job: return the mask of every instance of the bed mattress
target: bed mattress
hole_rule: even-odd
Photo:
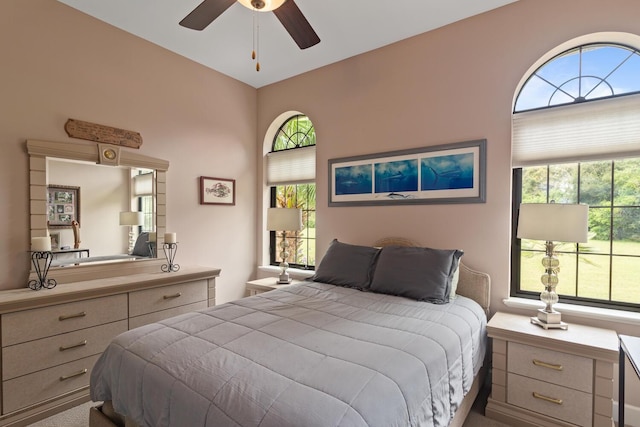
[[[214,426],[312,427],[319,426],[447,426],[484,360],[486,340],[486,317],[482,308],[470,299],[459,296],[447,304],[439,305],[314,282],[303,283],[176,317],[128,331],[115,338],[98,360],[91,374],[91,397],[93,401],[111,400],[116,411],[143,426],[163,427]]]

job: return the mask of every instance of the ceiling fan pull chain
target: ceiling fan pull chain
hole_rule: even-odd
[[[260,70],[259,53],[260,45],[260,41],[259,37],[260,33],[259,15],[257,14],[260,13],[256,11],[256,62],[256,71],[259,72]]]
[[[252,50],[251,59],[254,60],[256,59],[256,28],[257,10],[255,9],[253,10],[252,23],[252,32],[253,30],[252,39]]]

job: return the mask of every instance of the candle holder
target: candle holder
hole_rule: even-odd
[[[174,263],[175,256],[177,251],[177,243],[164,243],[163,248],[165,255],[166,260],[167,258],[167,264],[162,264],[161,268],[163,272],[175,272],[179,271],[180,267],[178,264]]]
[[[53,255],[51,251],[33,251],[31,256],[33,265],[37,275],[38,279],[33,279],[28,282],[28,287],[33,290],[39,290],[43,288],[50,289],[54,288],[57,284],[56,279],[47,279],[47,275],[53,259]]]

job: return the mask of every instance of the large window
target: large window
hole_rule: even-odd
[[[556,248],[560,262],[559,284],[556,289],[562,302],[601,306],[640,311],[640,290],[634,278],[640,277],[640,90],[640,56],[637,49],[608,43],[584,45],[569,50],[547,61],[530,76],[518,94],[513,117],[513,202],[514,222],[512,237],[512,295],[537,299],[543,287],[539,278],[544,271],[541,262],[544,252],[544,242],[517,239],[515,235],[519,203],[583,203],[589,205],[589,241],[585,244],[559,244]]]
[[[292,268],[313,269],[315,265],[315,241],[316,197],[315,172],[315,153],[316,137],[313,125],[309,118],[303,115],[295,115],[284,122],[276,134],[273,141],[272,150],[268,157],[268,180],[271,184],[271,207],[298,208],[302,210],[304,229],[299,232],[286,232],[286,237],[290,246],[290,256],[288,262]],[[270,263],[277,266],[280,262],[278,250],[282,232],[271,231],[270,240]]]

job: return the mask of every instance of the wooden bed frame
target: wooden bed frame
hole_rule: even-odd
[[[476,301],[484,310],[489,315],[491,282],[489,274],[474,270],[460,262],[459,271],[459,280],[456,293]],[[110,402],[105,402],[101,405],[90,409],[89,427],[139,427],[138,425],[115,412]],[[467,416],[485,380],[487,369],[487,356],[485,362],[475,378],[471,388],[461,403],[448,427],[462,427]],[[393,246],[408,246],[417,247],[422,246],[414,241],[409,239],[394,237],[377,240],[372,246],[376,247]]]

